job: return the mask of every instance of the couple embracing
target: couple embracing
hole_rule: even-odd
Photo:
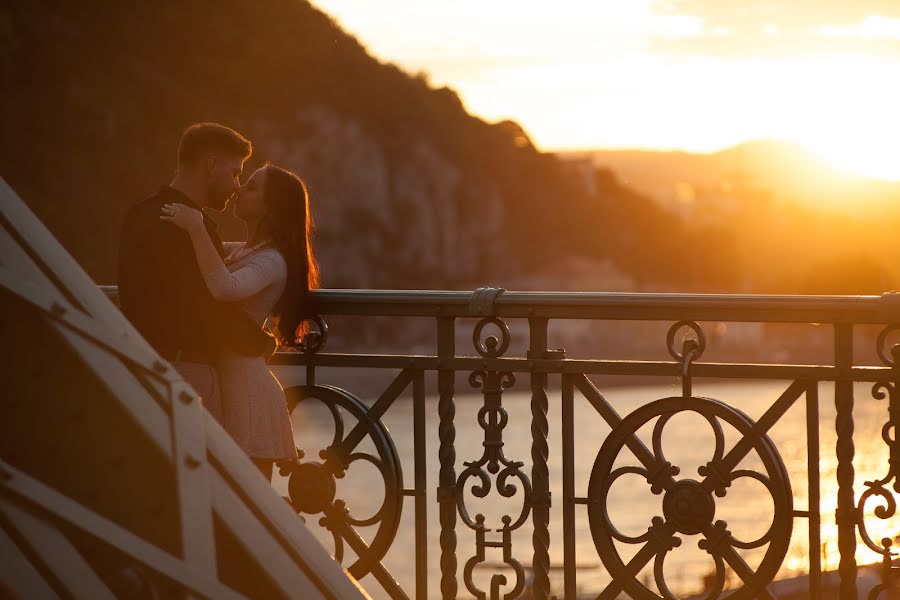
[[[306,187],[299,176],[273,165],[262,166],[241,184],[242,167],[252,152],[251,142],[235,131],[216,123],[199,123],[185,130],[178,148],[178,166],[174,179],[151,197],[134,205],[127,214],[121,232],[118,276],[119,296],[123,312],[143,335],[201,395],[203,403],[270,480],[274,460],[297,457],[283,390],[265,362],[277,345],[296,345],[308,307],[308,291],[318,286],[318,269],[310,242],[312,224]],[[207,212],[229,210],[247,226],[245,242],[222,242]]]

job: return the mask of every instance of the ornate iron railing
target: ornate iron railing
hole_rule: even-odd
[[[895,436],[900,413],[900,344],[887,348],[891,334],[900,329],[900,295],[836,297],[510,292],[494,287],[470,292],[422,291],[321,290],[313,293],[317,313],[302,352],[278,353],[272,363],[306,367],[306,384],[287,389],[290,406],[315,399],[327,405],[336,423],[334,440],[320,455],[280,464],[282,474],[290,476],[290,498],[297,512],[320,516],[335,538],[335,555],[341,560],[345,543],[358,557],[348,570],[364,583],[374,578],[391,598],[428,597],[427,518],[430,486],[436,485],[439,534],[440,596],[447,599],[466,595],[459,582],[476,598],[551,597],[551,537],[562,540],[563,596],[577,597],[576,511],[584,505],[594,546],[612,582],[590,597],[674,598],[666,582],[664,565],[668,553],[681,544],[681,536],[697,536],[715,566],[705,597],[725,596],[726,570],[735,574],[738,582],[726,592],[733,598],[772,598],[769,586],[782,566],[797,518],[809,520],[808,596],[822,598],[819,412],[819,383],[834,382],[836,447],[825,454],[836,459],[836,524],[841,598],[857,598],[857,545],[860,541],[882,557],[881,582],[869,594],[870,599],[890,590],[896,577],[891,538],[873,540],[864,518],[870,503],[881,499],[874,516],[886,520],[897,512],[893,491],[900,491],[900,449]],[[708,340],[701,323],[719,322],[819,324],[833,328],[833,364],[760,364],[702,361]],[[573,359],[548,346],[548,324],[557,319],[671,322],[666,342],[671,361]],[[432,354],[327,353],[327,319],[334,315],[417,317],[433,320],[437,343]],[[888,399],[882,435],[889,457],[883,478],[864,482],[859,497],[854,467],[854,383],[871,383],[875,400]],[[734,481],[749,477],[765,487],[774,506],[771,527],[756,540],[738,539],[716,515],[716,503],[727,496]],[[667,459],[662,446],[663,431],[674,414],[693,411],[708,422],[715,442],[712,457],[693,478]],[[788,380],[787,389],[755,420],[723,400],[693,396],[695,378]],[[626,475],[639,476],[661,500],[662,514],[647,514],[645,533],[631,536],[618,531],[608,514],[607,497],[614,482]],[[644,404],[622,417],[589,377],[593,375],[681,378],[681,393]],[[375,465],[385,482],[386,495],[381,509],[369,519],[357,519],[335,495],[335,482],[357,460]],[[793,405],[805,403],[808,468],[806,482],[791,481],[781,457],[767,433]],[[597,442],[596,456],[587,489],[575,489],[575,394],[581,394],[612,430]],[[406,496],[412,497],[415,522],[415,590],[403,591],[382,562],[397,532]],[[397,369],[399,373],[370,406],[348,390],[315,382],[318,367]],[[410,484],[405,478],[391,437],[380,418],[410,384],[413,392],[414,473]],[[468,373],[470,384],[484,395],[477,422],[483,430],[483,449],[456,448],[455,373]],[[426,482],[426,372],[438,374],[438,482]],[[530,377],[530,423],[512,423],[503,404],[504,393],[522,373]],[[880,325],[876,345],[882,365],[865,366],[854,363],[854,327]],[[469,503],[492,494],[521,500],[521,508],[492,524]],[[477,587],[473,574],[491,548],[501,550],[505,575],[494,574],[485,590]],[[561,440],[549,440],[550,375],[560,375]],[[531,430],[531,461],[504,453],[504,434]],[[528,344],[525,356],[509,356],[511,320],[528,322]],[[552,498],[548,463],[552,448],[561,453],[562,498]],[[456,348],[457,332],[463,319],[474,319],[473,354]],[[562,531],[549,531],[551,502],[562,509]],[[533,532],[529,550],[513,535],[530,519]],[[808,503],[797,507],[791,489],[799,483],[808,485]],[[367,543],[355,529],[375,525],[378,533]],[[762,555],[755,567],[747,563],[742,552],[753,550]],[[374,443],[374,454],[356,450],[366,436]],[[738,434],[737,442],[727,448],[723,427]],[[619,465],[625,448],[635,457],[634,464]],[[347,431],[342,424],[345,412],[359,422]],[[637,432],[644,426],[653,431],[648,445]],[[637,576],[646,566],[653,565],[651,581]],[[751,454],[758,469],[744,468],[741,461]]]

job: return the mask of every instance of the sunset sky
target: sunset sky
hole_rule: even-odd
[[[470,111],[488,120],[511,118],[523,125],[540,148],[547,150],[597,148],[643,148],[712,151],[752,139],[775,138],[802,143],[836,165],[852,172],[900,181],[900,0],[793,0],[786,2],[719,0],[558,0],[554,2],[523,0],[313,0],[380,59],[394,62],[410,72],[425,72],[433,84],[455,88]]]

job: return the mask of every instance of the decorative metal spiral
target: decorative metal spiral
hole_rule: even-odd
[[[695,397],[674,397],[658,400],[639,408],[623,419],[608,436],[597,455],[590,480],[588,512],[590,527],[597,552],[613,578],[613,583],[632,597],[646,599],[675,598],[665,579],[665,561],[668,554],[683,544],[678,534],[703,536],[697,545],[711,556],[715,564],[714,582],[708,597],[715,598],[724,588],[727,563],[737,574],[744,584],[728,597],[736,600],[752,598],[774,578],[786,554],[791,537],[793,504],[787,471],[774,445],[767,436],[755,433],[753,421],[745,414],[717,400]],[[740,540],[729,531],[726,522],[716,519],[716,497],[725,497],[731,484],[741,478],[751,478],[761,483],[773,499],[774,515],[768,530],[756,540]],[[715,447],[710,461],[698,470],[699,479],[679,478],[680,469],[666,460],[662,445],[662,434],[672,416],[683,411],[695,412],[707,420],[714,434]],[[611,520],[608,509],[610,488],[616,480],[627,474],[638,475],[646,480],[652,494],[662,494],[662,516],[653,516],[644,535],[632,536],[622,533]],[[750,443],[743,452],[737,446],[726,454],[721,421],[733,427]],[[734,469],[746,452],[755,451],[765,468],[765,473]],[[744,562],[737,550],[759,548],[767,546],[765,555],[755,571]],[[662,597],[638,580],[637,575],[653,559],[654,580]],[[613,467],[620,453],[627,445],[642,464]],[[652,436],[652,451],[646,448],[637,436],[637,431],[656,418]],[[617,543],[643,546],[627,564],[619,553]]]
[[[894,492],[900,492],[900,441],[897,437],[900,426],[900,393],[897,388],[900,384],[900,344],[891,346],[890,357],[887,352],[887,338],[893,332],[900,330],[900,324],[893,324],[883,328],[876,341],[876,350],[883,363],[892,368],[894,382],[878,382],[873,385],[872,392],[873,397],[878,400],[888,399],[888,419],[882,428],[881,436],[889,450],[888,472],[879,480],[864,482],[866,489],[857,502],[858,530],[863,542],[873,551],[881,555],[884,565],[882,572],[882,582],[870,591],[869,598],[874,599],[890,588],[892,580],[897,577],[897,567],[893,566],[893,561],[898,553],[892,549],[894,541],[891,537],[883,537],[878,545],[868,530],[865,517],[867,504],[871,501],[881,502],[873,510],[876,519],[887,520],[897,515],[897,504],[894,493],[889,490],[888,486],[892,487]]]
[[[334,558],[343,563],[345,539],[357,538],[353,528],[377,525],[377,530],[371,542],[361,553],[356,546],[358,559],[347,569],[357,580],[370,571],[373,564],[383,558],[393,541],[399,526],[403,501],[403,485],[400,459],[388,430],[381,422],[370,417],[367,406],[358,398],[345,390],[330,385],[301,385],[285,389],[289,412],[304,402],[318,401],[328,409],[334,424],[334,434],[330,444],[318,453],[322,461],[304,460],[304,452],[298,448],[299,459],[278,462],[280,473],[289,477],[288,488],[291,505],[301,515],[322,515],[319,524],[331,532],[335,544]],[[366,462],[376,468],[384,482],[384,502],[374,514],[364,518],[353,515],[347,501],[336,498],[336,479],[341,478],[359,462]],[[368,436],[375,448],[375,455],[355,451],[355,446]],[[345,430],[344,413],[356,418],[357,424],[350,432]]]
[[[876,341],[876,350],[879,357],[886,366],[894,366],[895,360],[893,350],[896,346],[892,347],[892,353],[889,357],[887,346],[887,339],[890,334],[896,331],[900,331],[900,324],[895,323],[884,328],[879,334]]]

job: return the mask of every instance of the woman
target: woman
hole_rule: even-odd
[[[217,301],[230,302],[240,301],[248,314],[262,325],[271,317],[272,331],[280,345],[297,344],[309,290],[318,286],[318,268],[310,242],[312,224],[306,188],[300,177],[286,170],[268,164],[256,171],[228,203],[234,205],[234,215],[247,225],[247,241],[224,243],[226,257],[223,261],[206,231],[200,211],[181,204],[166,204],[160,218],[185,230],[190,236],[198,264],[211,294]],[[252,459],[267,478],[271,479],[274,460],[297,457],[283,389],[268,369],[264,357],[249,357],[223,351],[219,365],[222,393],[222,414],[217,416],[224,427]]]

